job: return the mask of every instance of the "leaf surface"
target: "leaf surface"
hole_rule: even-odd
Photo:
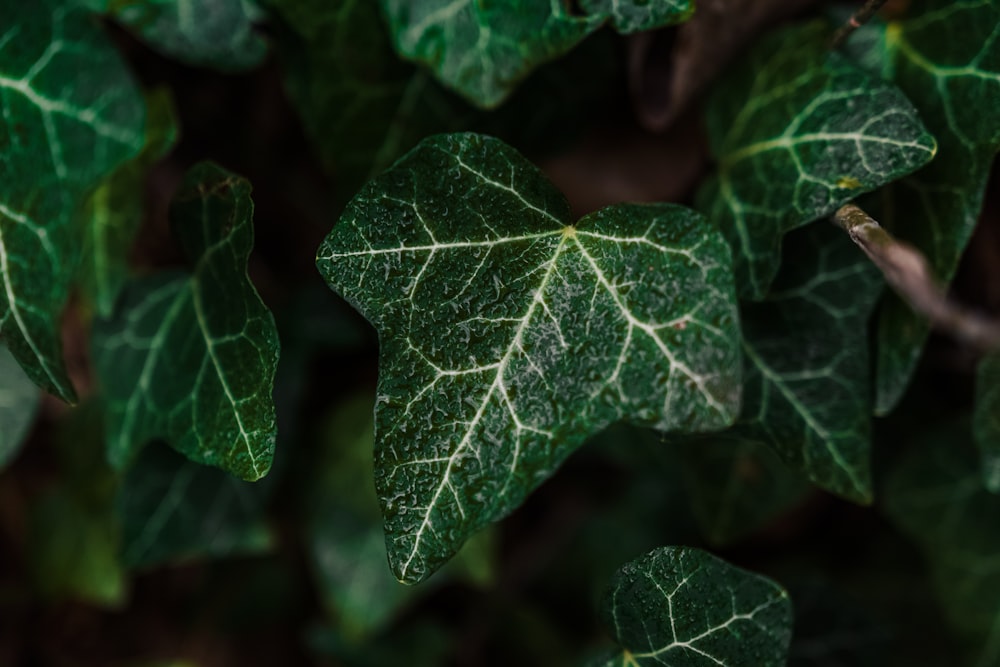
[[[160,437],[193,461],[218,466],[243,479],[254,480],[266,475],[272,461],[276,431],[272,394],[279,346],[274,320],[246,275],[248,257],[253,244],[252,210],[249,183],[210,164],[201,164],[190,172],[169,211],[174,234],[193,265],[192,273],[165,273],[134,281],[127,286],[112,318],[96,322],[92,347],[97,373],[103,386],[108,412],[108,452],[113,465],[123,467],[146,441]]]
[[[203,66],[229,72],[249,69],[261,64],[267,52],[267,44],[254,30],[253,22],[258,12],[251,0],[103,0],[106,4],[106,10],[116,19],[137,33],[154,49],[173,59],[196,66]]]
[[[37,385],[72,403],[76,397],[62,359],[59,320],[79,258],[80,242],[72,223],[87,194],[122,162],[136,155],[142,147],[144,115],[142,100],[129,72],[94,16],[74,3],[49,0],[27,3],[16,0],[0,0],[0,14],[6,18],[0,32],[0,263],[0,336],[30,377]]]
[[[994,352],[981,360],[977,369],[975,408],[973,425],[975,442],[980,452],[983,480],[986,487],[994,493],[1000,493],[1000,353]]]
[[[427,65],[441,82],[481,108],[491,108],[500,104],[520,81],[537,66],[565,54],[587,36],[609,21],[622,32],[650,29],[679,22],[689,17],[692,11],[691,0],[652,0],[646,3],[635,0],[592,0],[581,5],[587,14],[574,17],[566,3],[559,1],[518,0],[514,2],[486,4],[473,0],[432,0],[416,3],[405,0],[381,0],[396,50],[405,58]]]
[[[623,649],[611,653],[604,659],[592,662],[593,666],[646,667],[656,665],[732,665],[751,664],[761,667],[784,666],[791,637],[792,607],[787,593],[773,581],[731,565],[702,550],[682,547],[663,547],[627,564],[617,572],[604,596],[601,607],[604,622]]]
[[[899,87],[916,106],[924,123],[937,139],[939,152],[929,165],[886,189],[875,201],[870,212],[895,235],[917,247],[929,261],[932,271],[944,284],[951,281],[980,214],[989,171],[1000,145],[1000,116],[993,112],[1000,106],[1000,3],[993,0],[958,0],[944,4],[930,0],[913,0],[903,19],[887,25],[869,26],[849,43],[853,55],[864,60],[873,48],[880,57],[881,73]],[[927,322],[894,294],[888,294],[879,314],[876,413],[885,415],[898,403],[911,379],[930,329]]]
[[[717,172],[697,193],[697,207],[720,227],[732,247],[740,297],[758,300],[765,296],[780,264],[782,238],[786,232],[831,214],[843,204],[922,166],[934,155],[935,143],[921,123],[916,111],[899,90],[858,68],[841,54],[828,52],[828,27],[820,22],[778,31],[764,38],[738,65],[719,81],[706,109],[710,147],[718,162]]]
[[[27,376],[7,349],[0,344],[0,470],[17,455],[33,421],[38,408],[40,393],[32,381]]]
[[[416,582],[444,563],[476,529],[509,513],[588,436],[623,418],[665,430],[697,431],[724,427],[732,421],[739,401],[738,333],[728,250],[720,236],[695,212],[673,205],[620,205],[570,222],[567,202],[530,163],[500,141],[480,135],[462,134],[430,137],[361,191],[318,251],[317,265],[329,284],[371,321],[381,336],[380,372],[376,413],[376,484],[382,503],[390,562],[400,581]]]

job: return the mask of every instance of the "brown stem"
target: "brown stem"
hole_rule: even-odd
[[[848,21],[839,28],[832,39],[830,48],[835,49],[839,48],[852,33],[866,23],[886,4],[887,0],[867,0],[864,5],[853,14]]]
[[[848,233],[852,239],[883,273],[887,282],[917,313],[926,317],[935,327],[983,350],[1000,349],[1000,322],[994,321],[949,300],[944,289],[934,277],[926,259],[917,249],[895,238],[866,213],[854,204],[846,204],[833,215],[834,221]]]

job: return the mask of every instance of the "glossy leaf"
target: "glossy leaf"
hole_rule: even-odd
[[[252,0],[102,0],[111,16],[137,33],[153,48],[172,58],[192,65],[210,67],[224,71],[236,71],[250,69],[260,64],[266,55],[267,47],[263,39],[254,30],[253,22],[258,12]]]
[[[718,162],[718,172],[698,191],[698,208],[720,227],[733,248],[739,294],[750,299],[763,299],[778,269],[784,233],[830,214],[846,202],[917,169],[931,159],[935,150],[934,140],[924,129],[916,111],[899,90],[854,66],[846,57],[828,50],[829,33],[824,23],[813,23],[769,34],[718,83],[706,109],[710,146]]]
[[[376,424],[376,483],[382,503],[390,561],[398,579],[418,582],[448,559],[472,532],[511,511],[591,434],[622,418],[666,430],[699,431],[729,425],[739,402],[738,338],[728,250],[720,237],[696,213],[674,205],[621,205],[592,214],[573,225],[565,199],[519,154],[495,139],[468,134],[428,138],[359,193],[319,250],[317,265],[329,284],[364,314],[380,332],[381,352]]]
[[[164,273],[129,283],[111,319],[96,322],[92,346],[97,373],[103,386],[108,410],[108,454],[115,466],[123,467],[148,440],[160,437],[193,461],[218,466],[244,479],[255,480],[266,474],[272,461],[276,430],[272,392],[278,356],[278,337],[272,316],[246,276],[247,260],[253,244],[252,209],[249,183],[210,164],[203,164],[190,171],[169,212],[174,233],[194,267],[190,274]]]
[[[481,108],[491,108],[501,104],[518,82],[539,65],[563,55],[607,21],[623,32],[650,29],[681,22],[693,12],[691,0],[654,0],[650,2],[593,0],[582,5],[590,13],[574,17],[566,3],[560,1],[542,2],[530,0],[487,5],[473,0],[433,0],[416,3],[405,0],[381,0],[396,49],[403,57],[430,67],[441,82]]]
[[[94,16],[71,1],[48,0],[26,3],[19,0],[0,0],[0,13],[5,19],[0,32],[0,185],[0,336],[35,384],[70,402],[76,397],[63,363],[59,333],[61,314],[79,258],[80,241],[72,223],[88,192],[123,162],[137,154],[143,145],[143,100],[124,63]]]
[[[753,665],[763,667],[784,665],[791,637],[792,607],[787,593],[773,581],[733,566],[701,550],[681,547],[663,547],[631,562],[616,573],[602,601],[602,618],[622,648],[592,663],[593,667],[643,667],[655,665]]]
[[[8,350],[0,344],[0,470],[17,455],[33,421],[39,404],[40,392],[22,370]]]
[[[938,141],[938,154],[928,166],[893,185],[875,199],[870,212],[900,238],[916,246],[930,262],[931,269],[940,281],[950,282],[979,217],[991,165],[1000,145],[1000,116],[992,112],[1000,103],[1000,3],[994,0],[958,0],[946,4],[928,0],[913,0],[903,18],[886,26],[870,26],[850,43],[854,56],[864,58],[874,44],[884,76],[896,84],[916,106],[924,123]],[[898,403],[910,381],[929,331],[929,324],[892,293],[881,307],[878,329],[877,414],[886,414]]]
[[[1000,353],[993,353],[982,359],[977,369],[976,384],[976,400],[973,426],[975,442],[980,452],[983,482],[990,491],[1000,494]]]
[[[891,519],[919,545],[931,567],[938,593],[952,628],[964,639],[971,658],[968,664],[984,667],[1000,663],[1000,572],[996,565],[996,555],[1000,550],[1000,539],[995,528],[1000,517],[1000,496],[984,489],[967,424],[950,423],[929,434],[922,442],[908,443],[908,454],[889,477],[886,490],[886,509]]]
[[[237,479],[222,471],[194,463],[160,445],[145,448],[122,479],[117,501],[122,523],[122,557],[126,567],[141,569],[167,564],[260,553],[272,548],[274,539],[263,519],[263,507],[269,495],[269,479],[255,484]]]
[[[107,317],[111,315],[117,297],[129,276],[128,257],[133,241],[145,214],[145,181],[148,169],[174,145],[178,131],[171,96],[167,89],[158,89],[147,98],[146,145],[136,158],[121,166],[94,191],[88,199],[81,215],[84,232],[83,263],[80,272],[81,283],[100,316]]]

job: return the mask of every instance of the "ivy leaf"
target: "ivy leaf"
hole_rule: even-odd
[[[944,4],[930,0],[913,0],[904,19],[885,26],[871,26],[850,42],[853,56],[864,59],[868,48],[882,46],[875,52],[881,56],[882,73],[899,87],[913,102],[927,127],[938,140],[938,154],[928,166],[889,187],[877,198],[871,213],[894,234],[918,248],[928,260],[939,281],[951,282],[980,214],[989,171],[1000,145],[1000,118],[993,111],[1000,106],[1000,5],[992,0],[958,0]],[[886,414],[894,408],[908,385],[931,327],[895,294],[889,294],[881,308],[878,329],[877,387],[876,414]]]
[[[938,593],[951,626],[965,641],[974,660],[968,663],[985,667],[1000,663],[1000,571],[996,566],[996,555],[1000,549],[1000,539],[995,528],[1000,517],[1000,496],[989,492],[982,485],[982,476],[971,442],[971,434],[967,423],[951,423],[930,433],[922,442],[910,443],[907,456],[900,462],[887,481],[885,495],[887,512],[890,518],[919,545],[930,565]]]
[[[0,40],[0,191],[0,336],[34,383],[69,402],[76,398],[62,359],[59,319],[79,258],[80,244],[72,223],[88,192],[123,162],[134,156],[142,148],[144,115],[142,100],[129,72],[94,16],[70,1],[51,0],[28,3],[15,0],[0,0],[0,14],[6,18]]]
[[[563,55],[607,21],[623,32],[646,30],[673,24],[687,19],[693,11],[691,0],[654,0],[650,2],[597,0],[584,3],[585,16],[574,16],[564,2],[539,2],[532,0],[486,5],[475,0],[426,0],[417,4],[406,0],[381,0],[396,50],[402,57],[429,66],[439,80],[477,106],[491,108],[501,104],[518,82],[539,65]]]
[[[84,234],[83,266],[80,271],[80,278],[83,288],[93,302],[99,315],[110,317],[117,297],[128,278],[127,258],[135,236],[144,216],[144,184],[148,169],[171,149],[177,136],[177,125],[171,94],[164,88],[153,92],[147,99],[146,145],[136,158],[122,165],[93,192],[85,204],[82,215]]]
[[[154,49],[173,59],[196,66],[205,66],[228,72],[251,69],[263,62],[267,49],[266,43],[254,30],[253,22],[259,12],[250,0],[110,0],[102,0],[113,17],[137,33]]]
[[[775,582],[731,565],[701,550],[681,547],[663,547],[627,564],[616,573],[602,601],[602,618],[622,648],[591,664],[594,666],[644,667],[654,665],[751,664],[761,667],[785,665],[791,635],[792,606],[787,593]]]
[[[975,442],[980,451],[983,482],[991,492],[1000,493],[1000,353],[994,352],[981,360],[977,369],[975,409],[973,425]]]
[[[271,490],[270,479],[254,484],[236,479],[227,473],[191,462],[165,447],[158,445],[144,449],[122,480],[117,500],[122,523],[122,556],[125,567],[139,569],[200,559],[262,553],[273,547],[273,537],[263,518],[264,506]]]
[[[27,376],[7,349],[0,344],[0,470],[14,458],[20,449],[37,412],[40,394],[32,381]]]
[[[278,338],[272,315],[260,299],[246,275],[247,260],[253,244],[252,210],[249,183],[209,163],[191,169],[169,212],[174,233],[194,267],[190,274],[166,273],[135,281],[127,286],[112,318],[95,322],[92,348],[97,373],[104,389],[108,414],[108,455],[113,464],[122,468],[148,440],[161,437],[192,461],[220,467],[251,482],[266,475],[272,461],[276,431],[272,391],[278,356]]]
[[[828,50],[829,34],[825,23],[812,23],[779,31],[764,38],[731,72],[720,80],[707,106],[707,122],[711,149],[718,161],[718,172],[697,193],[698,208],[719,226],[732,246],[740,296],[757,300],[765,295],[778,268],[783,234],[830,214],[845,203],[925,164],[934,155],[935,143],[921,123],[916,111],[899,90],[854,66],[846,57]]]
[[[475,134],[431,136],[361,191],[319,250],[317,265],[329,284],[372,322],[380,334],[381,352],[376,424],[376,484],[382,503],[390,563],[400,581],[417,582],[445,562],[476,529],[509,513],[587,437],[622,418],[666,430],[700,431],[729,425],[739,402],[738,338],[729,253],[722,239],[695,212],[673,205],[621,205],[600,211],[572,224],[565,200],[532,164],[498,140]]]

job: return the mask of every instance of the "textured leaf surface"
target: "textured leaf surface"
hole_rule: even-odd
[[[752,665],[763,667],[784,665],[791,636],[792,608],[787,593],[771,580],[735,567],[703,551],[680,547],[663,547],[626,565],[616,573],[602,602],[602,618],[623,649],[593,665],[643,667],[655,665]]]
[[[691,0],[653,0],[643,3],[636,0],[594,0],[582,6],[593,13],[582,16],[572,15],[567,4],[559,0],[520,0],[504,3],[482,3],[475,0],[427,0],[417,3],[406,0],[381,0],[397,50],[403,57],[429,66],[439,80],[474,104],[487,108],[500,104],[519,81],[538,65],[563,55],[609,19],[615,27],[625,32],[664,26],[684,20],[691,14]]]
[[[779,31],[764,38],[730,73],[720,80],[707,106],[707,121],[711,148],[718,161],[718,172],[698,191],[698,208],[720,227],[733,248],[739,294],[756,300],[764,297],[778,268],[783,234],[795,228],[828,215],[846,202],[914,170],[930,160],[935,151],[934,139],[925,131],[915,109],[896,88],[855,67],[845,56],[828,52],[828,30],[823,23],[815,23]]]
[[[878,197],[870,212],[900,238],[916,246],[927,257],[937,278],[950,283],[978,218],[991,165],[1000,145],[1000,95],[1000,3],[993,0],[959,0],[942,4],[933,0],[913,0],[903,19],[887,26],[872,26],[851,42],[857,55],[864,59],[867,45],[881,46],[877,53],[882,56],[882,73],[902,90],[919,110],[922,120],[938,141],[938,154],[927,167],[894,184]],[[881,308],[878,331],[877,413],[886,414],[896,405],[908,385],[929,331],[929,324],[892,293]],[[882,39],[873,39],[872,32],[882,32]]]
[[[13,459],[19,450],[36,414],[40,397],[39,391],[27,376],[7,349],[0,345],[0,470]]]
[[[820,487],[861,503],[871,501],[870,438],[871,406],[867,322],[883,286],[878,271],[843,232],[831,225],[816,225],[788,236],[785,262],[766,301],[746,304],[741,311],[744,335],[745,381],[741,416],[729,435],[767,444],[791,466],[803,472]]]
[[[117,500],[122,523],[122,559],[128,568],[143,568],[207,558],[219,558],[264,552],[272,546],[273,538],[263,519],[263,510],[270,491],[268,480],[255,484],[239,480],[222,471],[193,463],[165,447],[157,445],[143,450],[122,481]]]
[[[1000,663],[1000,567],[996,556],[1000,551],[1000,538],[996,529],[1000,516],[1000,495],[991,493],[982,486],[982,477],[966,424],[948,424],[920,442],[908,443],[908,455],[896,468],[886,484],[886,508],[890,518],[920,545],[931,568],[938,593],[950,622],[956,632],[965,639],[972,658],[967,664],[985,667]]]
[[[143,143],[143,101],[123,62],[94,16],[70,2],[0,0],[0,13],[5,19],[0,31],[0,261],[0,335],[34,383],[70,402],[76,397],[62,362],[59,319],[78,262],[80,243],[72,223],[88,192],[124,161],[137,154]]]
[[[246,276],[247,260],[253,244],[252,206],[249,183],[207,163],[191,170],[169,212],[175,235],[194,267],[190,274],[162,274],[136,281],[128,285],[112,319],[96,322],[92,347],[96,369],[104,389],[108,412],[108,451],[113,464],[122,466],[150,439],[161,437],[193,461],[218,466],[242,478],[254,481],[266,474],[272,460],[276,430],[272,392],[279,347],[274,320]]]
[[[667,430],[699,431],[729,425],[739,399],[738,337],[728,251],[722,239],[695,212],[673,205],[611,207],[571,224],[566,200],[519,154],[495,139],[469,134],[432,136],[367,186],[354,200],[318,252],[318,266],[328,283],[367,317],[380,333],[381,351],[376,424],[376,483],[383,505],[390,562],[398,579],[418,582],[451,556],[473,531],[511,511],[587,437],[621,418]]]
[[[254,31],[253,20],[257,12],[251,0],[103,0],[112,16],[136,32],[153,48],[172,58],[189,64],[210,67],[225,71],[238,71],[254,67],[262,62],[267,50],[265,41]]]
[[[994,493],[1000,493],[1000,353],[993,353],[983,359],[977,368],[975,410],[973,426],[976,444],[980,451],[983,480],[986,487]]]
[[[95,190],[87,200],[81,216],[84,232],[84,247],[80,277],[82,285],[100,315],[106,317],[111,315],[115,301],[128,277],[128,254],[145,212],[144,188],[147,170],[172,147],[177,135],[177,123],[170,94],[166,89],[159,89],[147,98],[146,144],[139,156],[120,167]]]

